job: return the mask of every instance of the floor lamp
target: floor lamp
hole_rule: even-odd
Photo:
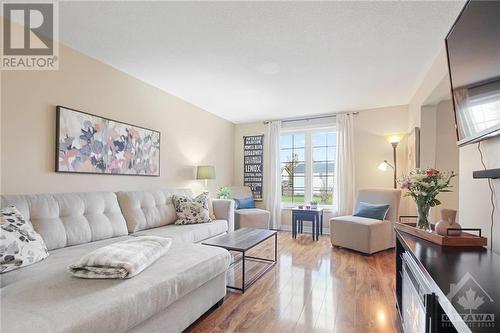
[[[394,169],[393,170],[393,186],[395,190],[397,187],[397,154],[396,152],[398,144],[400,143],[404,136],[404,134],[389,134],[391,135],[386,135],[385,138],[392,146],[393,150],[393,164],[391,164],[386,160],[383,161],[378,167],[379,170],[386,171],[390,168]]]

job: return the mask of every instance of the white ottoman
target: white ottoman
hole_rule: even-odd
[[[392,226],[392,222],[385,220],[384,221],[368,218],[353,216],[342,216],[330,219],[330,232],[332,245],[343,247],[365,253],[370,254],[390,248],[394,247],[394,240]]]

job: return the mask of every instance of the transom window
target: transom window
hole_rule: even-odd
[[[336,150],[336,132],[331,129],[329,130],[312,130],[282,133],[280,143],[281,180],[282,188],[282,203],[286,205],[294,205],[307,203],[314,201],[321,205],[333,205],[333,191]]]

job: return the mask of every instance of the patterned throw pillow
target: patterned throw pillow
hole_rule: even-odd
[[[180,225],[201,223],[212,222],[209,213],[209,198],[207,193],[203,193],[194,198],[190,198],[186,196],[178,196],[174,195],[172,199],[176,210],[177,216],[177,221],[175,221],[175,224]]]
[[[27,223],[21,213],[13,205],[0,209],[1,222],[0,220],[0,273],[4,273],[21,267],[30,265],[46,258],[49,254],[46,246],[42,238],[33,228],[30,223]]]

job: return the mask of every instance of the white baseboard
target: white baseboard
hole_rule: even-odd
[[[292,226],[290,225],[282,225],[279,229],[283,231],[287,231],[291,232],[292,230]],[[304,233],[312,234],[312,227],[307,225],[304,225]],[[323,235],[329,235],[329,228],[327,228],[323,227]]]

